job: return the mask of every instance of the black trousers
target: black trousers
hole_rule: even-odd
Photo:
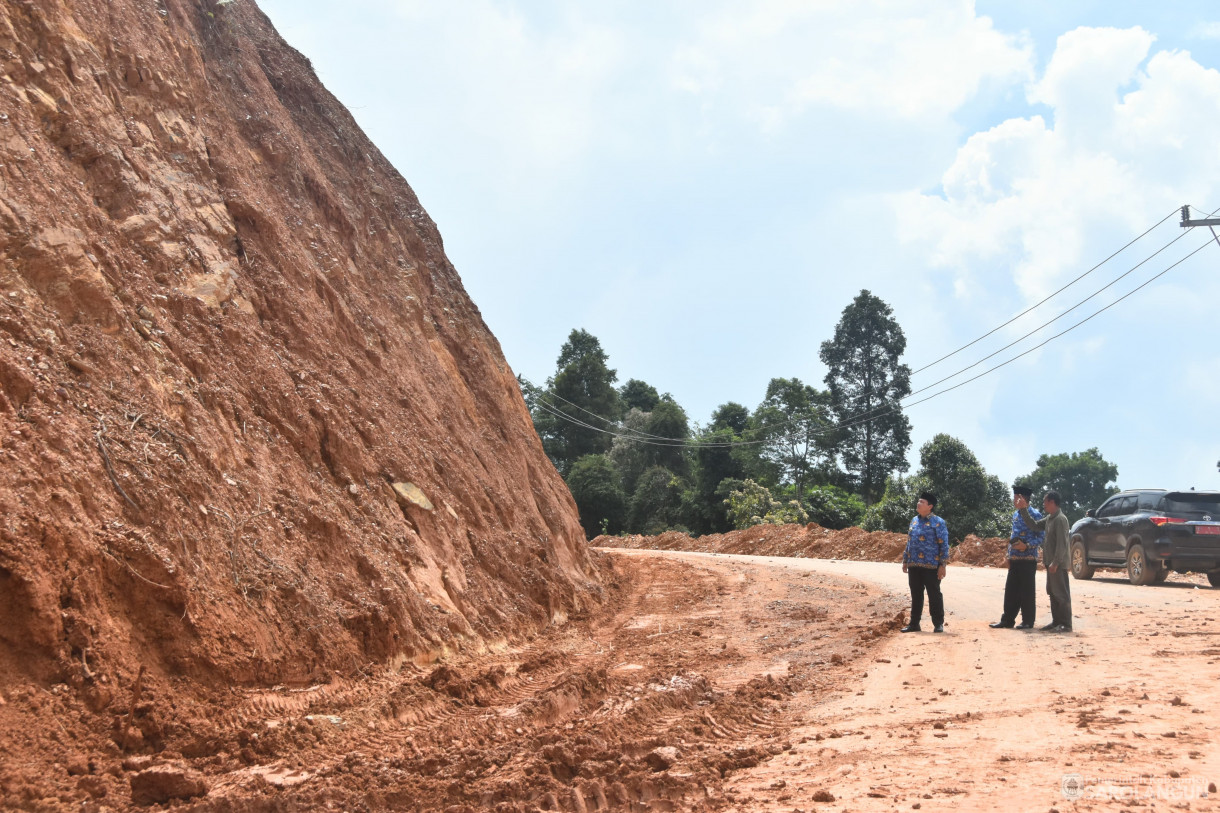
[[[1073,627],[1070,590],[1069,571],[1067,567],[1059,566],[1054,574],[1048,571],[1046,588],[1050,601],[1050,606],[1053,623],[1062,625],[1069,629]]]
[[[932,621],[936,627],[944,624],[944,610],[943,599],[940,584],[936,569],[911,566],[908,569],[908,578],[911,594],[911,607],[910,624],[916,627],[920,625],[924,602],[924,591],[927,591],[929,608]]]
[[[1036,589],[1035,576],[1037,568],[1037,560],[1009,560],[1008,574],[1005,586],[1003,612],[1001,623],[1008,625],[1014,625],[1019,610],[1023,623],[1031,626],[1035,623],[1036,607]]]

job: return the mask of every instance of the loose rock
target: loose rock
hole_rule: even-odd
[[[132,802],[139,805],[162,804],[174,799],[187,799],[207,795],[208,789],[201,775],[186,768],[168,765],[159,765],[147,769],[133,776],[130,781],[132,790]]]

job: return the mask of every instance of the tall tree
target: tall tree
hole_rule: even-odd
[[[833,457],[835,434],[831,417],[829,395],[803,383],[798,379],[774,378],[769,382],[765,399],[754,412],[753,425],[762,441],[761,455],[779,467],[782,480],[793,485],[797,499],[802,499],[817,467],[829,464]]]
[[[728,494],[721,491],[721,484],[727,480],[742,481],[749,475],[743,457],[756,454],[756,446],[734,446],[748,426],[751,417],[748,408],[730,401],[713,411],[711,427],[700,433],[690,448],[692,460],[692,485],[686,501],[685,519],[692,531],[700,534],[725,532],[732,529],[726,513],[725,499]]]
[[[906,347],[905,337],[887,304],[863,289],[858,296],[845,308],[832,338],[821,345],[820,358],[829,369],[824,380],[829,389],[834,416],[843,428],[838,450],[843,466],[850,474],[861,495],[871,504],[882,495],[887,477],[908,468],[906,454],[910,446],[910,422],[900,410],[900,401],[910,393],[910,369],[899,361]]]
[[[737,435],[741,435],[749,425],[750,413],[747,407],[735,402],[728,402],[721,405],[713,412],[711,429],[716,430],[727,428]]]
[[[684,443],[690,436],[689,421],[684,410],[667,394],[655,406],[648,416],[646,431],[654,443],[648,446],[653,464],[663,467],[676,474],[685,475],[689,468]],[[669,441],[673,442],[669,445],[661,445]]]
[[[656,389],[642,380],[630,379],[620,388],[620,397],[624,410],[638,409],[642,412],[651,412],[660,401],[661,397]]]
[[[1010,491],[998,477],[988,474],[972,451],[960,440],[943,433],[937,435],[920,449],[921,470],[919,474],[923,484],[937,495],[936,513],[946,519],[952,540],[959,541],[970,533],[985,537],[1007,535],[1010,530],[1008,519],[1011,514]]]
[[[629,410],[623,418],[619,428],[620,436],[614,438],[608,456],[621,477],[624,494],[630,496],[634,493],[638,479],[654,462],[652,451],[653,447],[639,441],[648,431],[650,414],[634,408]]]
[[[583,329],[571,331],[559,355],[556,374],[548,380],[545,390],[531,394],[535,407],[533,414],[535,425],[547,453],[561,474],[566,474],[575,461],[587,455],[605,453],[610,447],[615,426],[622,413],[620,395],[613,385],[618,374],[607,366],[608,358],[597,338]]]
[[[603,455],[588,455],[574,462],[566,478],[566,482],[579,510],[581,524],[589,540],[602,533],[617,534],[623,527],[627,513],[627,500],[618,482],[618,475],[609,459]]]
[[[648,468],[639,479],[630,501],[628,516],[628,530],[633,533],[658,534],[679,524],[682,504],[682,493],[687,484],[670,470],[659,466]]]
[[[1115,484],[1119,471],[1116,465],[1105,460],[1095,446],[1080,453],[1043,454],[1037,459],[1035,471],[1017,480],[1040,494],[1048,490],[1057,490],[1062,498],[1061,508],[1068,517],[1074,520],[1083,517],[1088,508],[1096,508],[1108,497],[1119,490]]]

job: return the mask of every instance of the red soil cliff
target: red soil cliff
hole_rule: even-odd
[[[440,235],[407,184],[319,83],[307,60],[284,44],[252,0],[8,0],[0,6],[0,681],[63,681],[100,711],[129,696],[138,665],[147,665],[150,680],[176,675],[226,683],[294,683],[489,642],[560,620],[594,600],[600,591],[572,499],[541,449],[511,370],[443,252]]]

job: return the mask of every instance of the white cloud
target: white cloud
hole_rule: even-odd
[[[629,55],[622,31],[573,16],[562,17],[547,28],[509,4],[480,0],[467,0],[457,8],[431,2],[397,2],[390,6],[402,25],[411,28],[411,53],[403,53],[404,83],[429,83],[431,75],[443,76],[450,96],[447,100],[470,134],[503,163],[521,161],[528,165],[566,165],[585,157],[597,133],[596,100],[621,71]]]
[[[1192,28],[1188,34],[1191,38],[1210,40],[1220,40],[1220,22],[1209,22],[1199,22]]]
[[[1041,297],[1117,247],[1114,235],[1138,233],[1182,202],[1205,206],[1219,197],[1220,155],[1205,125],[1220,115],[1220,73],[1202,67],[1185,52],[1161,51],[1144,62],[1154,37],[1138,29],[1079,29],[1062,36],[1042,78],[1030,87],[1030,99],[1051,107],[1051,122],[1040,116],[1008,120],[967,140],[943,175],[940,194],[906,193],[895,197],[900,237],[907,244],[922,245],[931,264],[952,269],[959,275],[958,290],[965,293],[980,279],[980,267],[1004,268],[1032,301]]]
[[[1139,27],[1124,30],[1109,28],[1078,28],[1059,37],[1055,51],[1040,81],[1029,89],[1030,102],[1047,104],[1056,110],[1056,129],[1062,134],[1088,138],[1091,131],[1112,127],[1112,117],[1117,111],[1118,93],[1136,78],[1139,66],[1144,61],[1155,38]]]
[[[865,112],[888,119],[911,119],[948,116],[975,95],[985,80],[1020,81],[1030,76],[1032,49],[1023,39],[997,31],[989,18],[976,16],[973,1],[946,0],[936,3],[893,0],[841,3],[772,0],[748,5],[729,4],[706,16],[696,35],[679,48],[673,61],[672,86],[735,106],[766,129],[775,129],[814,106]]]

